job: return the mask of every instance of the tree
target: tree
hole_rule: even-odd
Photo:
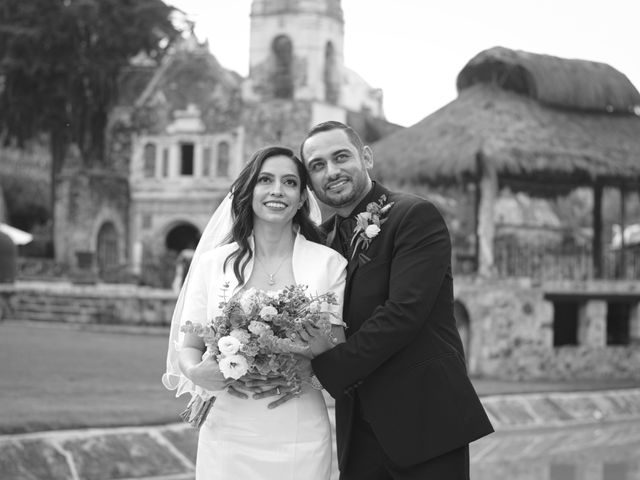
[[[137,54],[144,52],[149,58],[159,60],[167,49],[180,33],[171,20],[176,10],[159,0],[1,0],[0,5],[0,135],[5,142],[20,145],[42,133],[47,133],[52,161],[51,175],[52,201],[55,197],[56,177],[63,165],[66,151],[70,144],[77,144],[83,163],[87,165],[103,163],[105,151],[104,144],[108,114],[116,99],[119,74]]]

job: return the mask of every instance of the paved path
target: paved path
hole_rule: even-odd
[[[0,480],[99,480],[122,479],[153,480],[184,480],[193,478],[197,438],[197,430],[185,424],[174,424],[165,426],[73,430],[0,436]],[[549,448],[557,448],[558,441],[570,448],[579,448],[586,441],[571,437],[557,439],[558,435],[572,435],[550,427],[586,425],[607,425],[613,422],[640,421],[640,387],[609,391],[597,391],[517,394],[483,396],[482,400],[498,432],[512,432],[514,440],[506,444],[510,451],[504,452],[504,442],[494,442],[490,436],[472,449],[472,460],[498,458],[502,455],[534,455]],[[547,429],[548,433],[538,442],[532,442],[526,431],[533,428]],[[630,434],[640,437],[640,429],[635,428]],[[337,478],[336,468],[332,478]],[[615,435],[608,440],[615,441]],[[595,440],[602,441],[601,435]]]

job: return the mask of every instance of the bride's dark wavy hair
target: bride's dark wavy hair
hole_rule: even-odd
[[[233,271],[241,286],[245,281],[243,273],[244,269],[253,256],[249,242],[249,238],[253,230],[253,212],[252,205],[254,189],[263,164],[268,159],[275,156],[285,156],[291,159],[297,169],[300,180],[299,186],[301,194],[306,191],[309,180],[305,167],[292,150],[283,146],[267,146],[255,152],[232,185],[231,190],[233,194],[231,206],[233,225],[227,241],[235,241],[238,245],[238,249],[231,253],[225,261],[223,271],[225,271],[229,262],[233,259]],[[322,236],[319,229],[310,219],[310,211],[308,195],[302,206],[296,213],[292,220],[299,228],[302,235],[308,240],[318,243],[322,243]]]

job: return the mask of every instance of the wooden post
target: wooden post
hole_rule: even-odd
[[[474,245],[475,261],[475,273],[478,273],[479,269],[480,249],[479,226],[479,211],[481,198],[480,187],[480,179],[479,174],[475,183],[474,194],[474,223],[475,241]]]
[[[594,278],[602,278],[603,274],[602,261],[602,206],[603,186],[597,182],[594,186],[593,220],[592,221],[593,232],[592,245],[593,274]]]
[[[5,223],[9,220],[7,220],[8,216],[6,206],[6,204],[2,187],[0,184],[0,223]]]
[[[620,193],[620,228],[621,234],[620,251],[617,259],[618,271],[618,278],[626,278],[626,265],[625,240],[624,236],[626,224],[626,195],[627,193],[625,187],[621,187],[619,191]]]
[[[478,272],[480,276],[488,277],[495,276],[496,272],[494,261],[494,240],[495,234],[494,211],[494,207],[498,190],[498,184],[497,173],[494,167],[480,153],[478,156],[478,165],[480,173],[479,189],[478,222],[477,228],[478,248]]]

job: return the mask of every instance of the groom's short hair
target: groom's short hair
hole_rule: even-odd
[[[302,142],[300,148],[300,158],[304,164],[305,161],[303,151],[304,145],[307,139],[319,133],[338,129],[339,130],[343,130],[351,142],[356,148],[359,154],[362,155],[364,150],[364,144],[358,133],[350,126],[338,121],[327,121],[318,124],[313,127]]]

